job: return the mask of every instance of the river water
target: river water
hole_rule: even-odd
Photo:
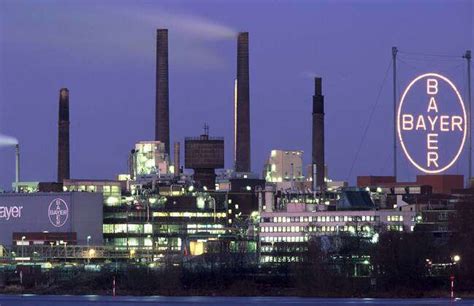
[[[95,306],[127,306],[144,305],[149,306],[154,305],[161,306],[166,305],[179,306],[183,305],[238,306],[257,305],[280,306],[303,305],[321,305],[340,306],[369,305],[373,306],[396,305],[414,305],[418,306],[429,305],[465,305],[474,306],[474,299],[458,299],[454,300],[446,299],[372,299],[310,298],[288,297],[163,297],[159,296],[151,297],[119,297],[97,296],[46,296],[24,295],[0,295],[0,306],[86,306],[90,305]]]

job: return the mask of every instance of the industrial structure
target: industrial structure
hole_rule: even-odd
[[[168,29],[157,29],[156,54],[156,90],[155,123],[155,140],[164,143],[165,147],[165,151],[169,157],[170,151],[169,105],[169,84],[168,61]]]
[[[314,186],[322,190],[325,186],[325,155],[324,122],[324,97],[322,93],[322,78],[315,78],[315,92],[313,96],[312,130],[312,163],[315,168],[313,171],[313,182],[315,182]]]
[[[235,172],[251,172],[251,162],[250,125],[250,114],[249,71],[249,36],[248,32],[242,32],[238,34],[237,49],[237,72],[235,96],[235,119],[235,124]]]
[[[286,182],[300,181],[304,180],[303,165],[302,157],[303,155],[303,151],[293,150],[272,150],[266,164],[265,163],[263,176],[267,182],[272,182],[274,183],[287,181]]]
[[[196,138],[191,137],[185,138],[185,168],[192,169],[194,170],[193,180],[201,187],[205,187],[207,189],[215,189],[216,178],[215,169],[224,168],[224,139],[216,137],[209,137],[208,132],[206,128],[205,133]]]
[[[334,182],[328,177],[325,164],[324,97],[322,89],[322,78],[315,78],[312,111],[312,156],[310,170],[303,172],[303,150],[272,150],[261,178],[251,172],[249,53],[249,34],[241,31],[237,38],[237,77],[235,81],[234,122],[234,169],[224,169],[224,138],[210,137],[207,125],[202,136],[184,138],[184,168],[181,161],[181,142],[174,141],[173,156],[170,151],[169,87],[168,80],[168,29],[157,29],[156,40],[156,69],[155,140],[137,141],[129,155],[127,172],[118,175],[116,180],[70,179],[69,148],[69,89],[60,89],[58,143],[58,179],[53,183],[17,181],[14,185],[17,192],[0,194],[0,246],[10,251],[10,261],[28,258],[34,262],[66,260],[74,261],[85,259],[101,262],[116,260],[138,262],[156,265],[178,257],[177,263],[213,252],[217,244],[219,252],[244,251],[252,254],[251,263],[258,265],[301,261],[310,241],[319,240],[328,248],[337,246],[336,237],[356,237],[376,244],[379,233],[386,231],[410,232],[419,231],[428,232],[441,239],[447,236],[447,215],[453,212],[453,204],[466,197],[473,196],[471,190],[463,189],[463,177],[458,175],[418,176],[416,182],[397,182],[396,177],[358,177],[357,187],[348,187],[346,182]]]
[[[71,244],[86,244],[88,239],[91,244],[102,244],[103,203],[102,195],[97,193],[42,192],[34,193],[10,193],[0,194],[0,245],[49,245],[52,241],[55,245],[61,240]]]
[[[69,130],[70,123],[69,120],[69,90],[66,88],[60,88],[59,107],[58,134],[58,157],[57,182],[61,183],[65,179],[70,179],[70,153]]]

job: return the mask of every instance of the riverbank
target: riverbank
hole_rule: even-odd
[[[116,288],[116,296],[180,296],[225,297],[252,297],[256,296],[265,297],[295,297],[320,298],[384,298],[388,299],[411,298],[421,299],[432,298],[450,298],[450,292],[439,290],[421,291],[408,290],[405,288],[396,289],[386,292],[372,292],[368,293],[354,292],[351,293],[334,291],[330,292],[320,292],[316,295],[306,294],[302,294],[298,289],[284,288],[262,288],[249,286],[241,289],[234,285],[233,287],[217,291],[213,290],[195,290],[197,289],[183,290],[179,289],[172,291],[164,292],[158,288],[154,291],[145,293],[139,290],[132,290],[120,288]],[[55,295],[59,296],[68,295],[87,296],[85,295],[108,296],[113,296],[112,288],[108,289],[97,289],[80,286],[74,288],[59,286],[41,286],[34,288],[25,288],[21,286],[15,285],[0,289],[0,295]],[[456,298],[470,299],[474,299],[474,291],[469,292],[456,292]]]

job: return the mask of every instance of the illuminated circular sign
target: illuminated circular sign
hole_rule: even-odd
[[[63,227],[67,220],[69,215],[69,211],[68,206],[64,200],[59,198],[55,198],[50,204],[48,208],[48,216],[51,224],[56,227]]]
[[[417,77],[411,81],[404,91],[398,107],[397,122],[397,132],[402,149],[409,161],[420,171],[431,174],[440,173],[450,168],[458,159],[463,149],[467,135],[467,117],[464,103],[460,94],[454,83],[445,76],[435,73],[427,73]]]

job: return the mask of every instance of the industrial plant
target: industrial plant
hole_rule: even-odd
[[[418,232],[428,233],[441,242],[451,233],[448,221],[456,203],[474,197],[473,180],[466,189],[463,175],[418,175],[416,182],[399,182],[396,176],[358,176],[357,187],[331,178],[325,156],[325,142],[334,140],[325,138],[325,109],[331,109],[331,101],[325,101],[323,77],[314,77],[314,95],[307,99],[308,118],[312,118],[311,142],[313,152],[304,152],[298,148],[276,148],[268,153],[268,159],[261,173],[252,172],[251,149],[252,145],[249,54],[250,36],[248,32],[237,33],[236,78],[229,78],[234,85],[233,141],[210,133],[206,123],[202,132],[191,131],[185,139],[170,139],[170,122],[178,119],[170,117],[169,68],[168,55],[173,52],[173,46],[168,47],[168,29],[158,29],[156,33],[156,87],[154,140],[137,139],[128,152],[122,152],[127,158],[128,171],[107,179],[76,179],[71,171],[70,145],[75,139],[70,137],[69,128],[75,117],[68,109],[74,102],[74,88],[60,88],[59,94],[57,182],[26,182],[21,180],[19,147],[17,143],[16,179],[10,192],[0,193],[0,260],[6,265],[38,265],[45,269],[66,263],[78,263],[97,270],[112,262],[146,265],[155,268],[170,262],[177,264],[206,261],[205,255],[219,253],[245,255],[243,260],[248,264],[267,267],[280,263],[298,263],[304,261],[310,242],[318,242],[325,250],[337,248],[340,244],[339,237],[356,237],[368,243],[377,244],[381,234],[387,232],[407,233]],[[354,276],[370,276],[372,272],[370,254],[347,254]],[[224,159],[225,146],[233,146],[234,165],[226,165]],[[311,155],[311,165],[303,164],[304,153]]]

